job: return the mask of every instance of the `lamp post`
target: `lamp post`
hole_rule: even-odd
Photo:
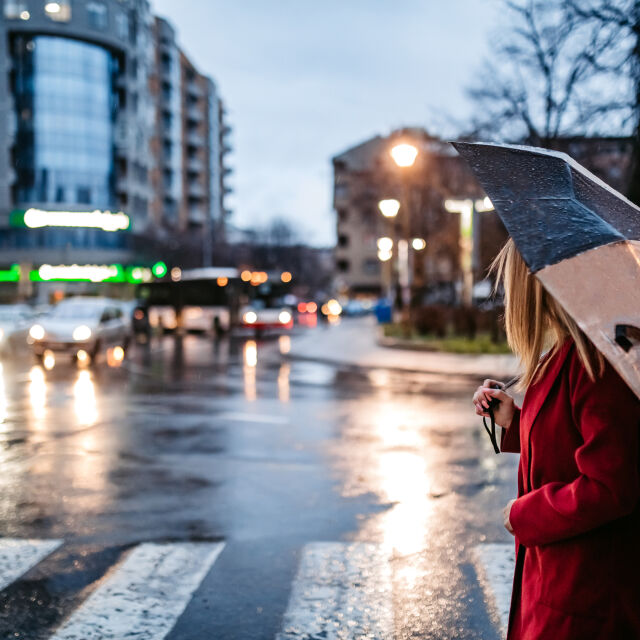
[[[390,233],[390,237],[379,238],[377,242],[378,254],[378,258],[383,264],[383,291],[385,296],[389,299],[392,309],[395,303],[394,268],[392,259],[394,252],[397,253],[397,236],[395,226],[395,219],[399,211],[401,206],[399,201],[395,199],[385,199],[378,202],[378,207],[383,216],[389,221]]]
[[[445,199],[444,206],[447,211],[460,214],[460,260],[462,272],[462,301],[465,306],[472,306],[473,284],[474,271],[477,267],[478,261],[478,226],[476,222],[476,213],[493,211],[494,209],[489,197],[482,199]]]
[[[414,145],[404,142],[391,147],[390,154],[397,167],[401,170],[402,182],[402,237],[397,243],[398,269],[398,279],[401,292],[402,308],[402,321],[408,334],[411,322],[411,294],[412,282],[410,245],[411,239],[411,196],[409,186],[410,170],[414,165],[419,153],[418,149]]]

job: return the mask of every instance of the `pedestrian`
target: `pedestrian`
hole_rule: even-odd
[[[485,380],[472,397],[478,415],[487,416],[491,398],[500,402],[493,410],[496,423],[502,427],[501,450],[520,454],[517,498],[504,507],[504,525],[516,541],[516,561],[507,640],[622,640],[640,638],[640,401],[564,310],[530,272],[511,238],[494,261],[497,278],[505,289],[505,319],[508,342],[521,361],[523,373],[520,379],[521,390],[527,390],[520,409],[498,381]]]

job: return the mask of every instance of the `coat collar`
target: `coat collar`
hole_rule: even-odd
[[[545,371],[542,373],[542,378],[531,384],[527,390],[523,403],[523,413],[529,425],[533,425],[534,420],[542,407],[555,381],[559,374],[573,344],[574,344],[572,339],[567,338],[557,350],[547,356],[550,360]]]

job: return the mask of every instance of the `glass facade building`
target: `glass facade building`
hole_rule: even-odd
[[[107,209],[116,207],[114,180],[115,153],[114,134],[118,100],[114,85],[118,75],[118,61],[110,52],[100,46],[66,38],[47,36],[26,37],[21,35],[13,40],[14,82],[13,92],[17,116],[17,130],[14,160],[17,178],[14,184],[15,201],[25,204],[49,203],[86,206],[90,208]]]
[[[220,215],[222,190],[214,190],[224,175],[220,146],[219,106],[208,103],[219,98],[202,90],[206,77],[198,73],[179,46],[173,25],[152,15],[149,0],[0,0],[0,48],[6,54],[0,73],[0,147],[0,269],[15,264],[138,264],[158,261],[166,248],[174,251],[177,237],[182,242],[187,230],[195,247],[212,227],[207,218]],[[131,222],[127,229],[73,228],[59,221],[35,229],[20,222],[20,214],[32,207],[51,220],[61,220],[59,213],[78,214],[95,211],[123,212]],[[216,130],[207,129],[209,120]]]

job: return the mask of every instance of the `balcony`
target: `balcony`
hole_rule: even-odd
[[[189,198],[198,199],[203,199],[206,195],[206,191],[202,185],[195,181],[190,181],[188,188],[188,194]]]
[[[201,173],[205,171],[205,166],[203,162],[198,159],[194,158],[187,161],[187,170],[192,173]]]
[[[116,124],[114,135],[114,140],[115,146],[117,150],[126,154],[126,151],[128,151],[130,138],[128,134],[128,130],[127,121],[124,119],[120,119]]]
[[[192,106],[187,108],[187,121],[198,124],[204,121],[204,117],[201,111],[195,107]]]
[[[192,134],[187,135],[186,140],[188,146],[195,148],[202,148],[204,145],[204,137],[198,134]]]
[[[200,86],[195,83],[195,82],[191,81],[187,83],[187,94],[191,97],[197,99],[204,97],[204,93]]]
[[[190,223],[200,224],[204,224],[206,220],[206,212],[204,208],[200,207],[190,207],[188,211],[188,218]]]
[[[126,174],[124,175],[119,175],[116,180],[116,192],[119,194],[127,192],[129,188],[128,178]]]

